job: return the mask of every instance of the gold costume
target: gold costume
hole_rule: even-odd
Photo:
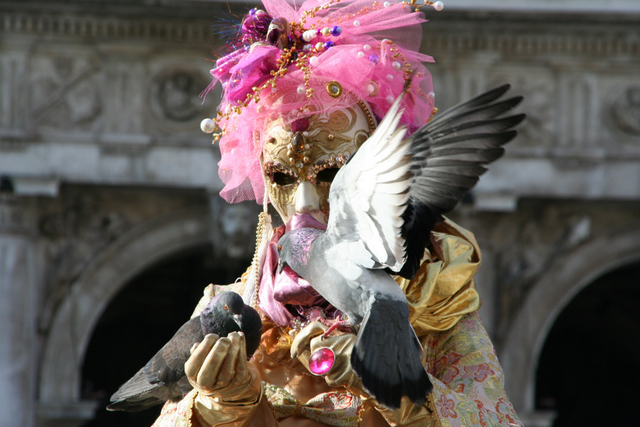
[[[381,406],[359,387],[359,380],[351,370],[348,358],[356,335],[350,334],[329,337],[323,340],[319,336],[327,327],[317,322],[308,326],[296,335],[291,329],[278,326],[265,317],[261,344],[248,365],[254,376],[248,385],[219,399],[195,389],[179,402],[168,402],[154,426],[272,426],[276,425],[317,426],[522,426],[504,391],[502,371],[489,338],[481,323],[477,313],[480,303],[473,278],[480,265],[481,254],[472,234],[448,220],[436,227],[419,271],[413,280],[397,279],[410,304],[412,324],[425,350],[425,366],[435,387],[423,406],[417,406],[404,397],[400,408],[392,411]],[[312,375],[307,367],[308,355],[319,346],[330,346],[336,354],[336,363],[325,377]],[[210,284],[194,314],[198,314],[217,290]],[[247,273],[235,287],[236,292],[242,293]],[[298,357],[292,357],[292,344],[302,348],[295,348]]]

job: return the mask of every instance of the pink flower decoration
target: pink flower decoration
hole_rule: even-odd
[[[445,395],[441,395],[439,400],[435,404],[440,407],[440,410],[442,417],[457,418],[457,413],[454,408],[455,408],[455,402],[451,399],[447,399]]]

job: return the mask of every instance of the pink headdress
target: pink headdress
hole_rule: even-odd
[[[265,190],[259,160],[264,142],[261,133],[268,121],[278,116],[290,121],[305,117],[316,112],[346,107],[345,102],[365,101],[377,118],[382,118],[400,93],[407,78],[413,76],[411,86],[403,102],[405,112],[402,120],[411,133],[428,121],[434,109],[431,76],[422,62],[433,62],[432,58],[418,52],[422,36],[421,24],[426,21],[423,14],[414,10],[413,3],[381,2],[370,0],[263,0],[265,11],[252,9],[243,20],[235,51],[219,59],[211,72],[213,80],[207,92],[220,82],[223,89],[223,97],[214,123],[208,122],[208,132],[216,132],[222,156],[219,166],[219,173],[225,186],[220,195],[232,203],[253,199],[262,202]],[[317,91],[325,91],[332,97],[344,91],[355,95],[320,104],[310,102]],[[438,9],[441,3],[426,2]]]

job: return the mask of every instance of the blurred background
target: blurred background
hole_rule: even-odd
[[[0,427],[149,426],[161,408],[133,415],[104,411],[109,396],[141,367],[191,314],[206,285],[232,283],[248,267],[253,255],[258,206],[254,203],[227,205],[217,196],[222,186],[216,171],[219,152],[198,126],[202,118],[213,116],[218,96],[197,97],[210,81],[208,73],[218,48],[225,43],[213,23],[238,21],[254,3],[180,0],[1,0],[0,5],[0,381]],[[511,82],[512,93],[525,95],[520,109],[529,116],[506,152],[451,218],[475,233],[483,252],[483,266],[477,279],[483,303],[481,314],[504,368],[507,392],[526,426],[638,426],[635,405],[640,399],[638,357],[640,353],[640,3],[636,0],[483,0],[448,0],[442,13],[428,8],[422,50],[437,60],[429,68],[433,75],[437,107],[441,110],[493,86]]]

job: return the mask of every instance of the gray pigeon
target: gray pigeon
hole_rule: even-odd
[[[115,393],[111,397],[111,402],[107,410],[140,411],[170,400],[180,399],[193,388],[185,376],[184,365],[190,355],[191,346],[202,341],[207,334],[216,334],[223,338],[232,332],[242,331],[245,335],[247,356],[249,359],[259,345],[262,326],[260,317],[256,310],[244,303],[241,296],[234,292],[222,292],[214,297],[199,315],[186,322],[167,343],[156,353],[154,357]]]
[[[440,115],[405,140],[406,129],[398,126],[402,113],[400,106],[403,94],[395,102],[376,130],[335,177],[329,193],[330,212],[326,231],[310,228],[294,229],[283,236],[278,243],[280,271],[286,265],[310,283],[328,302],[347,315],[347,324],[354,326],[360,325],[351,360],[354,371],[361,377],[363,386],[382,404],[390,408],[399,408],[402,395],[407,395],[415,404],[422,404],[433,387],[421,363],[422,347],[410,323],[408,303],[401,289],[390,274],[411,278],[415,275],[428,244],[430,233],[443,214],[451,210],[474,185],[485,170],[483,166],[499,158],[504,152],[503,145],[515,137],[516,131],[510,129],[525,119],[523,114],[497,118],[517,105],[523,98],[518,97],[496,102],[510,87],[505,85],[452,108]]]

